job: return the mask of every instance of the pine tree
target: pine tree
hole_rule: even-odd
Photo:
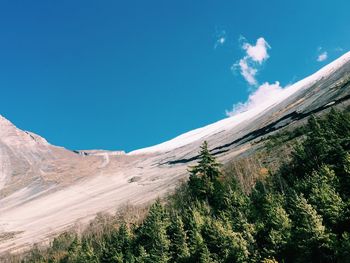
[[[171,223],[169,227],[170,245],[170,250],[172,257],[172,262],[179,262],[183,261],[189,257],[189,250],[187,244],[187,236],[184,228],[184,224],[180,216],[178,215],[174,215],[171,219]]]
[[[188,241],[188,245],[190,256],[188,263],[189,262],[199,262],[200,254],[202,250],[204,242],[204,241],[201,234],[201,229],[204,222],[203,217],[196,207],[194,207],[187,210],[186,211],[184,215],[185,229],[187,233]]]
[[[249,200],[248,196],[245,193],[244,194],[240,188],[234,185],[234,186],[229,185],[225,190],[224,194],[222,196],[221,203],[222,201],[221,207],[222,209],[221,214],[227,214],[229,218],[231,218],[232,222],[234,226],[239,226],[242,218],[245,218],[249,211]]]
[[[169,250],[170,242],[169,238],[167,234],[167,230],[169,223],[169,219],[167,214],[164,208],[158,199],[151,207],[148,214],[141,227],[140,232],[140,243],[145,249],[149,255],[149,257],[152,262],[156,262],[163,263],[168,262],[170,258],[170,254]]]
[[[131,261],[132,259],[131,250],[131,246],[132,240],[130,231],[126,224],[122,223],[118,230],[113,231],[109,235],[104,237],[104,241],[102,251],[101,260],[106,263],[111,262],[117,262],[124,259],[127,261]]]
[[[345,231],[342,235],[340,240],[336,249],[337,251],[338,262],[350,263],[350,234],[346,232]]]
[[[118,233],[117,238],[119,241],[119,245],[118,249],[123,253],[125,260],[126,261],[131,261],[132,259],[131,251],[132,241],[132,235],[129,228],[128,227],[125,223],[122,223],[118,230]]]
[[[215,186],[218,179],[221,175],[221,173],[219,169],[220,165],[213,156],[209,153],[208,145],[205,140],[201,147],[199,155],[199,160],[198,164],[189,169],[190,175],[188,184],[191,191],[194,197],[200,200],[207,200],[211,201],[213,196],[214,196]]]
[[[80,252],[81,248],[81,244],[80,240],[79,240],[77,235],[76,234],[72,242],[68,248],[68,256],[66,257],[67,261],[72,262],[77,262],[78,256]]]
[[[77,262],[96,263],[100,262],[99,261],[97,256],[93,248],[90,243],[87,239],[83,239],[82,242],[81,251],[80,249],[77,261]]]
[[[332,133],[336,135],[336,137],[344,138],[348,138],[350,135],[350,114],[347,112],[341,112],[337,110],[333,107],[328,114],[327,114],[324,122],[325,122],[327,127],[326,127],[328,131],[332,131]]]
[[[319,214],[324,218],[325,224],[333,228],[342,220],[343,213],[345,205],[342,199],[338,193],[337,193],[335,185],[338,185],[334,171],[330,170],[327,166],[323,166],[319,172],[313,172],[312,177],[309,182],[311,188],[308,200],[315,207]]]
[[[294,172],[294,176],[298,176],[311,174],[314,169],[318,170],[324,162],[327,157],[330,150],[330,147],[325,137],[325,134],[318,119],[311,115],[308,122],[308,127],[309,133],[306,139],[301,146],[298,146],[293,154],[293,161],[292,163]]]
[[[266,193],[264,197],[260,199],[261,203],[257,204],[261,209],[259,213],[255,214],[256,226],[258,231],[257,236],[258,245],[261,250],[263,258],[275,258],[279,259],[284,257],[286,252],[287,246],[290,241],[292,223],[289,216],[284,208],[284,200],[283,196],[277,193]]]
[[[208,249],[206,245],[203,243],[202,243],[199,250],[199,257],[197,262],[200,263],[215,263],[216,261],[212,258],[211,254]]]
[[[237,233],[233,231],[230,225],[224,223],[220,220],[215,219],[207,218],[205,223],[203,227],[202,233],[205,243],[212,254],[216,256],[214,257],[224,262],[247,262],[249,256],[248,243],[243,237],[241,233]]]
[[[337,171],[339,175],[340,187],[340,193],[343,199],[346,201],[350,199],[350,153],[348,152],[347,152],[344,157],[343,161],[341,162],[341,166],[340,171]]]
[[[327,262],[330,252],[329,250],[331,241],[329,235],[326,231],[325,227],[322,222],[322,218],[310,204],[306,200],[303,195],[299,195],[293,194],[291,202],[293,226],[292,233],[292,238],[295,249],[295,255],[299,258],[301,262]]]
[[[150,258],[149,260],[149,255],[143,246],[140,246],[138,249],[138,256],[136,258],[135,262],[138,263],[151,263]]]

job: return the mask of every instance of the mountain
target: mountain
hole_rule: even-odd
[[[208,141],[212,154],[216,155],[220,161],[224,163],[248,151],[252,151],[262,145],[261,138],[270,134],[284,127],[298,125],[303,122],[312,114],[321,113],[331,107],[347,107],[350,100],[350,52],[349,52],[312,75],[286,88],[276,96],[260,103],[255,107],[202,128],[191,131],[159,145],[126,153],[119,151],[113,152],[100,150],[84,151],[72,151],[52,145],[38,135],[20,130],[2,116],[0,120],[0,252],[21,250],[37,242],[45,242],[57,234],[79,222],[84,223],[102,211],[114,211],[120,206],[128,202],[132,204],[144,204],[172,190],[180,180],[187,177],[187,167],[196,160],[199,147],[204,140]]]

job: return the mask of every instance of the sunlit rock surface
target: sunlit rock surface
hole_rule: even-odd
[[[119,151],[88,150],[75,152],[49,144],[46,140],[39,136],[16,128],[11,122],[0,116],[0,253],[24,249],[36,242],[44,242],[78,222],[85,222],[101,211],[113,211],[127,202],[134,204],[143,204],[172,190],[182,178],[186,178],[186,168],[195,161],[200,144],[207,139],[212,152],[224,163],[252,147],[250,143],[283,127],[303,121],[311,114],[320,112],[332,106],[348,105],[350,94],[350,53],[348,53],[311,76],[288,87],[278,96],[263,102],[254,108],[218,122],[182,135],[162,144],[128,153]]]

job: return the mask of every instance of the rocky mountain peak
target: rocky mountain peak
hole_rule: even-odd
[[[23,131],[19,129],[11,122],[1,115],[0,116],[0,141],[5,144],[9,146],[13,146],[24,147],[28,146],[32,147],[36,145],[49,145],[47,141],[43,138],[42,137],[31,132],[25,131]]]

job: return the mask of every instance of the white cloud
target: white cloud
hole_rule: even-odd
[[[329,52],[326,51],[322,52],[322,53],[318,55],[317,60],[319,62],[325,61],[328,57],[328,53]]]
[[[214,49],[215,49],[220,46],[224,45],[224,44],[226,40],[226,38],[225,37],[221,37],[219,38],[218,38],[215,44]]]
[[[255,45],[253,45],[247,42],[244,37],[240,37],[240,41],[243,40],[242,49],[245,50],[246,55],[232,66],[231,69],[236,71],[238,68],[241,74],[248,83],[249,85],[256,86],[258,85],[256,78],[260,65],[269,58],[268,49],[272,48],[263,37],[258,38]]]
[[[255,45],[249,44],[244,37],[240,37],[239,41],[242,41],[242,48],[245,52],[245,56],[242,58],[232,66],[232,70],[237,71],[239,70],[240,73],[248,83],[251,86],[255,88],[249,96],[247,101],[244,103],[240,103],[233,105],[232,109],[226,112],[226,116],[232,116],[249,110],[259,111],[266,108],[275,103],[287,94],[288,90],[283,88],[278,81],[271,83],[266,82],[260,85],[256,79],[256,77],[262,65],[269,57],[268,50],[272,48],[263,37],[258,38]]]
[[[254,61],[260,63],[258,64],[262,64],[263,61],[269,58],[269,56],[267,50],[272,47],[270,47],[270,46],[263,37],[259,37],[261,38],[258,38],[255,45],[252,45],[248,43],[244,43],[242,47],[246,52],[249,58],[250,58]]]
[[[226,40],[225,37],[222,37],[218,39],[218,43],[223,44],[224,44]]]
[[[254,108],[263,107],[272,104],[280,98],[280,97],[284,95],[282,94],[284,90],[280,85],[280,84],[277,80],[275,83],[271,84],[267,82],[264,83],[257,88],[253,93],[249,95],[247,102],[235,104],[232,109],[233,110],[227,111],[226,110],[226,115],[228,116],[232,116],[242,112],[250,110]]]
[[[256,73],[257,75],[258,70],[252,66],[249,65],[249,59],[246,57],[245,57],[239,61],[238,66],[239,66],[241,75],[242,75],[249,84],[250,85],[257,85],[257,81],[255,77]]]
[[[225,44],[227,36],[226,38],[226,32],[224,30],[222,31],[221,32],[217,34],[217,38],[215,42],[214,49],[215,49],[220,46],[223,46]]]

